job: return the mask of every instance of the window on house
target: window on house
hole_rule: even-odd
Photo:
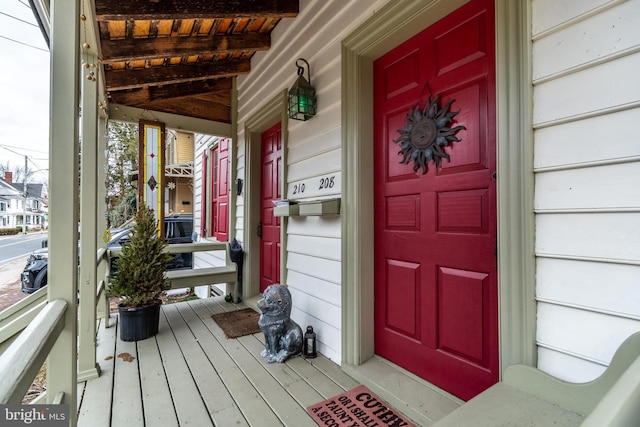
[[[203,158],[202,191],[202,203],[203,209],[201,227],[201,233],[203,236],[214,237],[220,241],[228,241],[229,218],[228,214],[229,210],[229,144],[231,140],[227,138],[223,138],[218,141],[218,144],[204,153]]]
[[[0,212],[5,212],[7,209],[7,204],[4,202],[0,202]]]

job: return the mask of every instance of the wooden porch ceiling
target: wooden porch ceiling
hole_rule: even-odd
[[[232,77],[251,72],[251,58],[256,51],[267,50],[271,47],[271,33],[282,18],[296,17],[299,10],[299,0],[125,0],[95,0],[95,13],[100,40],[101,60],[105,76],[105,85],[109,101],[123,105],[228,123],[231,122]]]

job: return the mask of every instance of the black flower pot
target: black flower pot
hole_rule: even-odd
[[[146,339],[154,336],[158,334],[160,307],[162,303],[159,299],[156,305],[144,307],[125,307],[118,305],[119,316],[120,338],[123,341],[137,341]]]

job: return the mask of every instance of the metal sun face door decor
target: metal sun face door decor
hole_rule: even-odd
[[[443,149],[452,142],[462,141],[456,137],[456,133],[466,128],[462,125],[451,128],[449,124],[460,111],[448,111],[455,99],[447,102],[443,109],[438,110],[440,95],[433,99],[429,96],[422,111],[417,103],[407,116],[407,121],[403,128],[398,130],[400,137],[392,142],[399,144],[400,148],[398,154],[403,156],[400,164],[414,163],[413,170],[415,172],[421,169],[423,174],[427,173],[429,163],[433,161],[437,168],[441,167],[442,157],[450,161],[450,156]]]

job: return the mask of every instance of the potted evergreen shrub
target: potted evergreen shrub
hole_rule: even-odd
[[[136,341],[145,339],[156,335],[158,330],[160,306],[163,302],[160,298],[168,287],[165,275],[167,263],[171,260],[171,256],[163,250],[167,243],[158,236],[157,222],[152,211],[146,206],[138,209],[130,240],[123,244],[121,253],[116,262],[117,272],[111,280],[110,291],[111,295],[121,298],[119,305],[120,338],[124,341]]]

